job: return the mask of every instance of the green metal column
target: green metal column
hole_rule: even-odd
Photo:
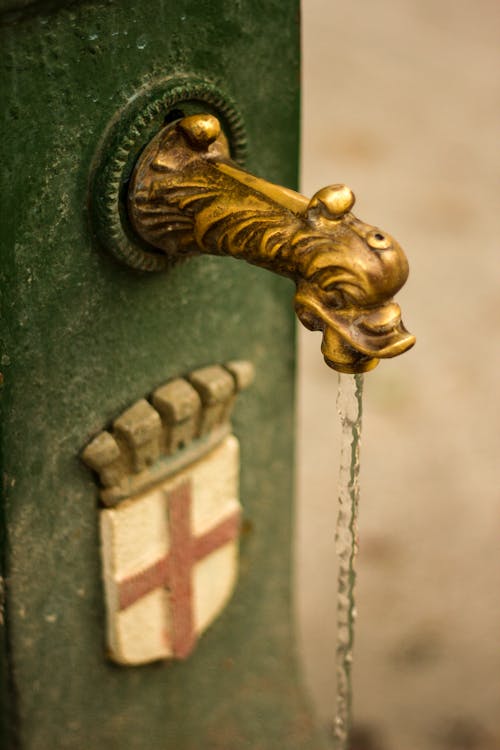
[[[172,76],[194,75],[211,81],[236,104],[246,131],[249,170],[292,188],[297,180],[299,97],[299,1],[222,0],[101,0],[64,3],[2,2],[2,218],[1,257],[2,311],[2,505],[5,590],[3,658],[3,748],[27,750],[174,750],[303,749],[323,746],[314,729],[297,679],[290,605],[290,525],[292,509],[294,338],[291,284],[267,272],[225,259],[206,257],[189,261],[167,273],[144,273],[121,265],[97,243],[90,225],[88,207],[91,166],[108,125],[140,90]],[[86,442],[124,409],[168,379],[209,363],[250,359],[257,371],[256,383],[240,398],[233,425],[241,443],[241,495],[245,516],[240,575],[233,600],[186,662],[121,668],[106,660],[104,611],[99,552],[96,486],[78,456]]]

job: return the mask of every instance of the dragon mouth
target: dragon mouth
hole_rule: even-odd
[[[407,331],[402,322],[399,305],[391,301],[377,308],[365,310],[333,310],[325,307],[317,300],[303,294],[297,294],[295,299],[297,315],[306,327],[323,331],[322,353],[328,365],[341,372],[360,373],[373,369],[381,358],[392,358],[410,349],[415,344],[415,337]]]

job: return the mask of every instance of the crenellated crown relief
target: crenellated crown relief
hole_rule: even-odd
[[[104,505],[111,506],[149,487],[204,455],[230,432],[230,419],[237,394],[252,383],[255,370],[250,362],[241,360],[194,370],[186,376],[170,380],[155,390],[148,399],[142,398],[115,419],[110,429],[101,431],[83,450],[82,459],[86,465],[97,473],[101,484],[100,497]]]

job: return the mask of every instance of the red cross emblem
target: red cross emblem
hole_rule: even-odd
[[[148,568],[121,581],[119,585],[119,609],[124,610],[156,588],[165,587],[170,593],[172,633],[165,632],[165,637],[171,645],[173,655],[180,659],[186,658],[194,648],[196,641],[196,635],[193,608],[193,589],[192,574],[194,565],[210,554],[238,537],[240,521],[239,509],[200,536],[192,536],[191,527],[192,488],[189,480],[184,482],[168,493],[167,500],[171,544],[169,552]]]

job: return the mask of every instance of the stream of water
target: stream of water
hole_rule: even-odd
[[[359,454],[361,430],[363,375],[354,375],[340,374],[337,401],[337,408],[341,422],[341,449],[338,494],[338,513],[336,533],[336,549],[338,564],[337,627],[336,666],[337,690],[335,722],[334,726],[335,750],[348,750],[348,746],[351,717],[351,673],[355,618],[356,614],[354,597],[355,571],[355,560],[357,552],[357,524],[359,493]]]

